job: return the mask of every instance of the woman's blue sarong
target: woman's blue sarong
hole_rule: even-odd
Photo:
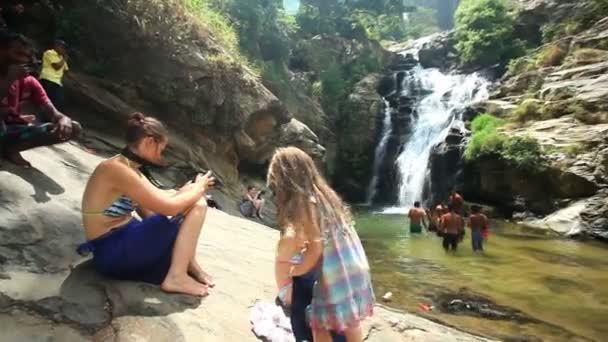
[[[78,247],[78,253],[84,255],[88,252],[93,252],[93,262],[96,269],[102,275],[119,280],[140,281],[155,284],[161,284],[168,272],[171,263],[173,247],[183,218],[182,214],[171,219],[161,215],[154,215],[141,221],[134,219],[122,227],[113,230],[109,233],[99,238],[86,242]]]

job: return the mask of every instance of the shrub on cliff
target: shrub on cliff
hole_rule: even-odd
[[[456,37],[457,43],[456,47],[462,64],[470,66],[484,67],[522,55],[524,51],[524,45],[522,41],[514,38],[514,19],[510,16],[503,0],[463,0],[456,11]]]
[[[510,137],[498,131],[505,121],[495,117],[490,114],[483,114],[475,119],[472,123],[472,128],[473,134],[464,154],[465,161],[474,162],[481,159],[496,159],[504,161],[507,165],[532,172],[538,172],[544,169],[546,165],[546,158],[545,153],[542,147],[535,139],[527,137]]]
[[[497,156],[502,148],[505,139],[504,136],[498,133],[497,129],[504,124],[504,120],[500,119],[489,114],[483,114],[474,119],[471,125],[473,134],[464,154],[465,159],[470,161],[489,156]]]

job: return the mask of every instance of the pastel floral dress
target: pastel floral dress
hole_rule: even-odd
[[[342,217],[338,217],[334,209],[315,200],[319,207],[321,236],[323,245],[323,253],[319,271],[320,273],[319,279],[314,285],[312,301],[308,309],[308,317],[311,328],[331,330],[341,332],[349,328],[357,327],[359,322],[372,315],[375,300],[367,258],[359,238],[352,224]]]

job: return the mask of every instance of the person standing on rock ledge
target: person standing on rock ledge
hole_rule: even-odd
[[[64,75],[69,69],[67,61],[68,57],[66,50],[67,44],[61,40],[56,40],[52,49],[50,49],[44,52],[42,62],[42,69],[39,78],[40,78],[40,82],[46,91],[54,106],[60,110],[64,110],[64,104],[65,100],[63,84],[62,82]]]
[[[195,258],[199,236],[206,217],[207,207],[205,192],[215,183],[211,173],[197,176],[195,181],[185,185],[173,196],[157,188],[144,177],[140,169],[145,164],[160,164],[162,153],[168,143],[168,134],[162,122],[135,112],[129,119],[126,137],[127,146],[122,153],[100,163],[96,168],[86,186],[82,203],[83,222],[88,242],[77,248],[80,254],[93,252],[93,264],[98,272],[108,277],[122,280],[141,281],[160,285],[163,291],[200,296],[208,295],[208,287],[214,287],[213,279],[202,270]],[[140,220],[133,216],[135,211],[144,219]]]
[[[49,99],[45,91],[37,79],[30,75],[31,71],[29,65],[32,59],[33,49],[30,41],[21,35],[10,32],[1,32],[0,37],[0,143],[2,156],[15,164],[26,167],[31,167],[30,163],[21,156],[20,152],[37,147],[52,145],[68,141],[79,135],[82,129],[79,123],[72,120],[58,110]],[[30,103],[41,109],[45,117],[43,122],[35,122],[35,115],[25,115],[23,105],[25,103]]]
[[[375,300],[367,258],[353,224],[349,210],[320,174],[312,158],[296,147],[279,148],[273,156],[268,171],[267,182],[270,189],[276,194],[278,223],[284,227],[293,226],[296,234],[301,234],[308,242],[301,263],[290,267],[290,276],[295,277],[306,275],[313,271],[317,276],[312,292],[312,299],[308,309],[308,321],[313,333],[313,341],[318,342],[332,341],[331,331],[343,333],[348,342],[359,342],[363,340],[360,322],[373,314]],[[297,286],[293,287],[292,315],[296,309]]]

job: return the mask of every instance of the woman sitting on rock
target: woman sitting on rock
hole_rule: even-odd
[[[208,286],[213,286],[211,277],[201,269],[195,259],[197,242],[205,219],[207,208],[205,193],[215,182],[210,173],[197,176],[194,183],[188,183],[173,195],[156,188],[143,176],[139,169],[142,165],[126,157],[123,153],[102,162],[96,168],[86,186],[82,203],[83,221],[88,242],[79,247],[79,252],[92,251],[94,255],[93,262],[98,272],[111,278],[159,284],[164,291],[200,296],[208,295]],[[126,137],[127,149],[136,156],[150,163],[160,163],[162,152],[168,144],[168,133],[160,121],[135,112],[129,119]],[[134,212],[138,213],[142,220],[133,217]]]

